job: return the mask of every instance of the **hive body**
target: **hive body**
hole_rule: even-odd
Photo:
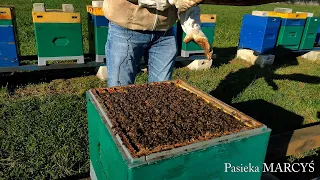
[[[259,180],[263,169],[263,164],[270,134],[270,130],[264,125],[258,128],[221,137],[162,152],[152,154],[138,158],[132,158],[128,150],[123,144],[119,136],[112,131],[110,127],[110,121],[103,109],[103,103],[99,102],[96,95],[91,91],[87,91],[87,98],[88,125],[89,133],[89,143],[91,166],[91,178],[101,180],[106,179],[113,180],[126,180],[173,179],[177,180],[196,179],[208,180],[215,179],[238,179]],[[233,172],[232,168],[226,169],[229,165],[236,166],[253,166],[259,172]]]
[[[244,15],[242,23],[242,27],[241,29],[239,47],[242,48],[247,48],[264,54],[273,53],[277,40],[277,36],[278,36],[281,19],[276,17],[268,17],[249,15]]]
[[[320,27],[320,18],[308,17],[305,25],[303,34],[300,45],[299,49],[304,50],[309,50],[313,49],[314,46],[316,41],[318,30]]]
[[[63,4],[63,10],[44,9],[46,11],[36,11],[36,9],[33,10],[32,14],[34,26],[36,41],[38,56],[38,65],[42,66],[46,65],[46,61],[53,60],[77,60],[77,63],[84,63],[82,31],[80,13],[70,12],[72,9],[72,5],[68,5],[67,9]]]
[[[299,49],[300,44],[303,33],[304,27],[306,20],[304,19],[282,19],[282,21],[280,31],[278,37],[277,46],[279,49],[297,50]]]
[[[0,60],[0,67],[10,67],[19,66],[19,54],[20,56],[19,48],[16,24],[15,12],[13,7],[0,7]]]
[[[108,30],[109,20],[102,14],[94,14],[95,9],[99,9],[99,7],[97,7],[87,6],[88,22],[89,42],[89,50],[90,54],[94,54],[96,55],[95,60],[96,58],[96,62],[104,62],[105,60],[105,46],[107,41],[108,35]]]

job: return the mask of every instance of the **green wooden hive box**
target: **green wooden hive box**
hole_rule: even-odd
[[[248,126],[252,129],[199,142],[165,151],[162,151],[138,158],[134,158],[120,136],[112,130],[112,121],[108,118],[103,104],[99,97],[96,89],[89,90],[86,95],[87,102],[89,140],[90,157],[91,167],[90,174],[92,180],[98,179],[101,180],[161,180],[165,179],[172,180],[232,180],[236,179],[259,180],[261,177],[265,157],[271,130],[262,124],[211,96],[193,87],[182,81],[172,81],[178,86],[196,94],[212,105],[231,115]],[[252,171],[235,172],[235,167],[243,167],[248,166],[254,167]]]
[[[306,22],[306,19],[290,19],[282,18],[282,21],[280,30],[278,35],[277,44],[277,48],[281,50],[286,50],[290,51],[294,50],[298,50],[299,48],[303,33],[304,29],[304,26]]]
[[[36,41],[38,57],[38,66],[45,66],[48,61],[71,60],[77,60],[77,64],[83,64],[84,62],[83,48],[82,29],[80,13],[76,12],[71,12],[67,11],[65,12],[61,9],[44,9],[44,11],[40,11],[34,8],[32,12],[32,16],[34,25],[34,29]],[[38,4],[35,2],[34,6]]]
[[[320,18],[318,17],[308,17],[306,23],[303,34],[299,49],[304,50],[310,50],[314,48],[315,43],[319,26],[320,26]]]
[[[89,42],[89,50],[90,54],[94,54],[95,56],[96,62],[104,62],[106,57],[105,52],[105,48],[108,37],[108,28],[109,20],[104,16],[99,16],[91,14],[88,11],[88,22]]]

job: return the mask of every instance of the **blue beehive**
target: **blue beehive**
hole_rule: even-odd
[[[177,36],[178,38],[177,32],[178,34],[177,30],[178,31],[177,25],[177,21],[173,26],[172,28],[173,28],[174,35],[177,42]]]
[[[320,25],[318,31],[318,32],[316,40],[317,44],[320,45]]]
[[[0,23],[0,34],[1,34],[0,38],[0,42],[15,42],[15,32],[13,26],[14,25],[1,25]]]
[[[1,12],[0,21],[0,67],[6,67],[19,66],[19,59],[18,61],[19,49],[17,40],[16,25],[14,9],[13,7],[0,7]]]
[[[6,67],[19,66],[18,53],[19,55],[18,50],[15,33],[15,29],[14,29],[13,25],[0,25],[0,35],[1,33],[0,40],[0,67]]]
[[[108,27],[109,21],[105,16],[101,16],[91,15],[94,26],[101,27]]]
[[[240,36],[239,48],[247,48],[256,51],[260,53],[273,53],[276,44],[280,26],[281,24],[281,18],[273,17],[267,17],[257,16],[246,14],[243,18]]]
[[[104,62],[105,57],[105,47],[108,37],[108,30],[109,20],[104,16],[99,16],[88,13],[88,28],[90,41],[89,42],[89,49],[91,54],[95,54],[96,56],[96,62]]]
[[[305,26],[306,20],[307,19],[282,19],[281,24],[281,26]]]
[[[172,27],[175,38],[177,50],[177,54],[175,55],[179,56],[180,55],[181,41],[180,43],[178,36],[179,38],[178,30],[179,32],[178,28],[178,24],[179,25],[181,24],[177,21],[173,26],[174,27]]]

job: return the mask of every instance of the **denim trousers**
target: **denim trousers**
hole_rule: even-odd
[[[140,71],[140,62],[142,57],[147,58],[148,64],[148,82],[157,82],[166,81],[171,79],[176,56],[177,48],[174,33],[172,28],[166,31],[134,31],[117,25],[109,21],[108,38],[105,49],[106,53],[108,77],[108,85],[109,87],[133,84],[136,76]]]

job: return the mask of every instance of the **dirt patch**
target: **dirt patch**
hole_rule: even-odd
[[[147,84],[128,87],[101,89],[97,89],[97,93],[104,104],[106,109],[106,113],[114,125],[114,129],[120,136],[134,157],[138,157],[161,151],[166,150],[225,135],[252,128],[246,126],[245,124],[237,120],[232,116],[225,113],[221,110],[213,107],[208,103],[197,95],[177,86],[173,83],[160,83],[158,84]]]

